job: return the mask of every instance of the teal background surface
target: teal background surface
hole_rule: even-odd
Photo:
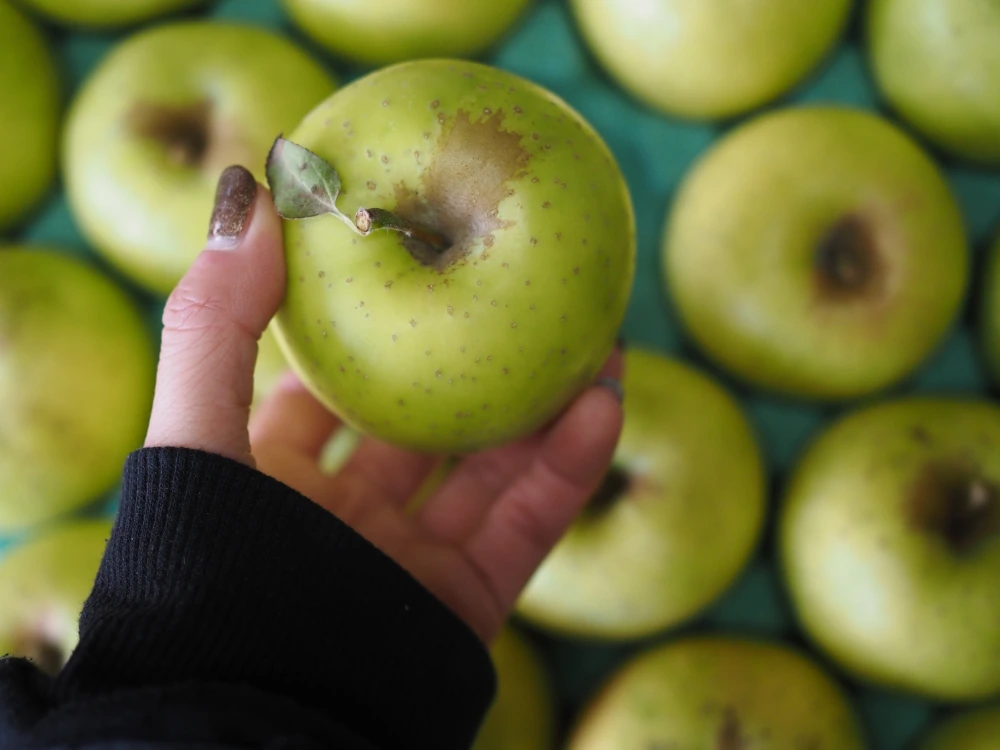
[[[686,338],[661,284],[659,240],[674,191],[695,160],[738,120],[716,125],[694,124],[669,119],[632,100],[602,73],[581,43],[565,0],[539,0],[510,36],[483,60],[538,82],[558,94],[590,120],[612,148],[628,180],[638,215],[639,260],[635,287],[623,331],[626,340],[686,359],[714,374],[740,398],[759,435],[771,474],[771,518],[781,493],[784,478],[811,437],[842,410],[860,405],[856,402],[833,409],[793,403],[748,389],[704,361]],[[750,634],[808,647],[791,616],[773,560],[772,537],[767,534],[754,561],[725,596],[695,620],[649,641],[620,645],[601,645],[559,640],[528,630],[549,665],[564,728],[622,658],[650,644],[697,629]],[[975,326],[979,271],[988,242],[1000,226],[1000,173],[959,165],[934,152],[960,202],[970,236],[976,274],[962,322],[919,371],[892,392],[955,393],[993,398],[977,352]],[[828,61],[802,87],[771,107],[807,102],[839,103],[882,112],[864,57],[860,19],[855,18],[845,39]],[[903,750],[928,722],[944,709],[912,698],[856,684],[827,664],[848,689],[876,750]],[[53,245],[85,258],[119,280],[148,311],[150,331],[157,337],[162,300],[148,296],[111,271],[89,248],[77,228],[58,185],[30,221],[0,240]],[[219,0],[188,16],[252,23],[281,30],[314,52],[343,84],[366,71],[343,64],[318,50],[290,26],[276,0]],[[125,33],[81,33],[46,27],[63,67],[66,101],[101,58]],[[88,513],[112,513],[117,499],[114,493],[96,504]],[[0,540],[0,555],[19,540]]]

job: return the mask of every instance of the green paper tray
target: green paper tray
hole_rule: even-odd
[[[717,127],[674,121],[657,114],[630,99],[599,70],[581,43],[564,0],[539,0],[512,35],[484,61],[537,81],[560,95],[592,122],[613,150],[629,182],[638,215],[639,256],[636,283],[624,327],[625,339],[685,358],[713,373],[739,396],[759,434],[772,476],[771,515],[784,478],[808,440],[839,411],[794,404],[748,390],[706,362],[685,338],[660,284],[659,238],[674,191],[695,160],[736,121]],[[758,556],[728,593],[697,620],[652,640],[657,642],[683,632],[715,630],[769,637],[807,647],[790,614],[773,561],[771,535],[766,535]],[[612,646],[572,642],[529,631],[551,670],[564,728],[620,660],[651,642]],[[974,344],[974,296],[969,299],[964,320],[923,368],[895,392],[930,392],[992,396]],[[837,102],[879,111],[881,107],[864,58],[859,24],[856,19],[844,43],[808,83],[775,107],[792,102]],[[901,750],[943,707],[853,683],[827,664],[842,679],[865,722],[873,750]],[[63,194],[57,189],[32,219],[6,240],[54,244],[91,261],[116,278],[146,307],[151,331],[157,336],[162,300],[151,298],[114,273],[88,248],[73,221]],[[953,163],[937,154],[962,208],[971,239],[975,266],[978,270],[986,244],[1000,223],[1000,175]],[[366,71],[344,66],[318,50],[290,26],[276,0],[218,0],[197,16],[252,23],[284,31],[325,61],[343,84]],[[50,33],[63,67],[67,100],[94,66],[123,35],[67,32],[51,27]],[[89,513],[112,513],[117,499],[113,493]],[[0,555],[14,543],[0,541]]]

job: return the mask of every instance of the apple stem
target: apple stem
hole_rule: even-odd
[[[451,244],[444,235],[421,225],[398,216],[384,209],[374,208],[360,208],[356,213],[354,223],[361,236],[369,236],[373,231],[384,230],[397,231],[407,236],[424,242],[439,252],[446,251]]]

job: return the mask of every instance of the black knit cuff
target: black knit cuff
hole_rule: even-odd
[[[133,686],[199,681],[241,683],[290,697],[340,720],[382,748],[468,748],[495,693],[495,677],[488,652],[471,630],[398,565],[332,515],[282,483],[232,460],[192,450],[166,448],[138,450],[126,462],[120,511],[94,588],[81,617],[81,644],[57,682],[57,690],[65,699]]]

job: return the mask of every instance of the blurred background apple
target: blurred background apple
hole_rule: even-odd
[[[24,6],[62,24],[98,28],[109,28],[133,24],[176,11],[188,9],[204,3],[208,0],[17,0]]]
[[[800,83],[831,50],[845,26],[852,0],[759,0],[735,3],[728,0],[574,0],[570,3],[581,32],[593,53],[615,80],[647,104],[667,114],[696,119],[726,118],[741,114],[773,100]]]
[[[867,7],[868,41],[874,75],[889,104],[929,140],[953,154],[969,160],[1000,167],[1000,4],[992,0],[870,0]]]
[[[688,365],[646,350],[628,349],[625,358],[625,424],[612,470],[580,518],[540,567],[520,599],[516,612],[534,625],[578,637],[613,639],[644,637],[688,619],[712,602],[735,580],[753,551],[763,523],[765,507],[765,474],[753,431],[734,399],[715,382]]]
[[[127,453],[141,445],[151,404],[155,359],[150,337],[136,305],[109,279],[81,261],[52,251],[23,247],[0,247],[0,535],[15,533],[95,501],[117,483]]]
[[[55,176],[60,96],[56,63],[40,31],[25,15],[6,0],[0,0],[0,93],[0,180],[0,232],[19,220],[39,201],[50,186]]]
[[[0,561],[0,654],[31,658],[49,673],[58,672],[78,643],[78,616],[92,587],[112,528],[109,519],[72,521],[40,533]]]

